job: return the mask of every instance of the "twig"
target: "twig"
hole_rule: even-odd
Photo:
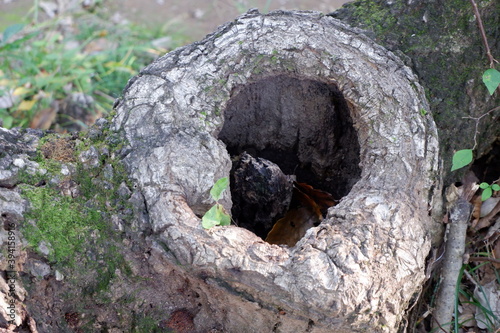
[[[450,229],[446,245],[445,256],[441,272],[441,282],[436,301],[436,307],[433,313],[434,322],[433,323],[433,329],[449,329],[454,310],[454,305],[456,297],[455,293],[459,275],[463,262],[463,256],[465,249],[465,241],[467,228],[467,224],[469,220],[472,206],[466,199],[460,196],[453,205],[450,212]]]
[[[469,261],[476,262],[487,262],[500,263],[500,259],[485,257],[471,257],[470,256]]]
[[[496,234],[500,229],[500,218],[498,218],[493,226],[489,228],[489,229],[485,237],[484,236],[484,240],[488,240]],[[500,232],[499,233],[500,235]]]
[[[477,144],[477,135],[479,132],[478,130],[479,122],[481,119],[492,112],[499,110],[500,110],[500,106],[498,107],[496,107],[488,111],[482,115],[478,117],[472,117],[470,116],[462,117],[462,119],[472,119],[476,121],[475,127],[474,140],[474,147],[471,149],[473,150],[476,148]]]
[[[467,270],[464,270],[464,274],[469,281],[474,284],[476,288],[480,288],[481,286],[479,284],[472,276]]]
[[[476,3],[475,0],[470,0],[474,10],[474,12],[476,19],[482,38],[483,43],[485,47],[487,56],[489,60],[490,64],[490,68],[494,68],[494,62],[499,63],[492,55],[489,46],[484,28],[484,26]]]
[[[434,323],[437,325],[440,330],[446,333],[450,333],[450,332],[445,330],[436,319],[437,318],[432,318],[434,319]]]

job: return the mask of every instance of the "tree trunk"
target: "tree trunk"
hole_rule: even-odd
[[[475,148],[475,158],[477,162],[473,168],[480,180],[490,183],[498,178],[500,123],[500,110],[491,112],[480,120],[477,129],[475,120],[466,117],[478,118],[500,105],[500,95],[498,91],[491,97],[482,81],[482,73],[489,68],[489,63],[471,3],[467,1],[418,0],[412,1],[360,0],[345,5],[342,9],[329,15],[356,27],[364,29],[366,33],[388,49],[403,56],[406,62],[415,72],[426,90],[433,116],[438,128],[441,154],[443,159],[443,176],[446,184],[461,180],[466,172],[466,168],[457,172],[450,172],[453,153],[457,150]],[[500,59],[500,2],[496,1],[480,2],[480,12],[489,46],[494,57]]]
[[[123,135],[128,143],[122,151],[125,165],[144,196],[153,233],[152,242],[165,245],[178,263],[185,266],[193,276],[202,277],[229,293],[238,293],[242,303],[251,301],[267,311],[266,318],[276,318],[279,308],[288,314],[268,326],[245,328],[239,318],[226,318],[237,331],[271,331],[290,332],[298,330],[290,322],[301,322],[305,330],[314,332],[395,331],[409,303],[424,279],[425,258],[440,225],[430,217],[440,201],[437,133],[424,93],[415,76],[397,57],[355,30],[330,17],[308,12],[275,12],[265,15],[251,11],[232,22],[223,26],[200,42],[178,49],[157,60],[129,82],[123,97],[117,104],[112,128]],[[213,205],[208,191],[216,180],[230,174],[231,155],[245,150],[276,163],[288,174],[295,173],[319,188],[342,196],[340,203],[329,210],[325,220],[317,227],[311,228],[295,247],[270,245],[251,232],[237,226],[219,227],[204,231],[199,218]],[[228,211],[231,207],[230,192],[221,201]]]
[[[42,158],[34,155],[39,133],[0,130],[0,188],[0,238],[4,243],[11,224],[16,226],[15,270],[21,272],[11,296],[7,282],[0,284],[0,292],[16,302],[14,325],[32,332],[83,331],[145,332],[168,328],[181,332],[395,332],[424,279],[425,259],[431,246],[440,233],[441,182],[437,130],[424,91],[415,75],[396,55],[336,19],[313,12],[275,12],[265,15],[252,10],[198,42],[178,49],[155,61],[127,84],[123,98],[116,102],[116,116],[108,122],[102,118],[87,136],[60,140],[55,137]],[[321,224],[309,229],[294,247],[272,245],[263,241],[269,225],[260,230],[247,214],[240,214],[241,204],[232,205],[232,196],[244,197],[237,187],[225,192],[219,202],[241,220],[238,224],[204,230],[200,218],[214,203],[209,190],[220,177],[229,177],[233,157],[247,151],[264,166],[279,165],[275,171],[330,193],[341,202],[329,209]],[[28,206],[16,192],[24,192],[19,183],[33,183],[27,189],[34,194],[54,186],[61,195],[44,199],[51,211],[36,215],[40,198],[32,195]],[[66,229],[46,239],[34,239],[29,232],[42,235],[42,219],[50,220],[53,229],[65,222]],[[78,149],[78,160],[57,160],[54,149]],[[78,264],[67,268],[57,261],[59,249]],[[9,320],[7,313],[0,311],[1,327]],[[269,210],[281,210],[281,204],[268,204]],[[1,270],[9,270],[3,260]]]

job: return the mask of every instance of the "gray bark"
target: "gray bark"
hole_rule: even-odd
[[[440,183],[437,132],[423,90],[414,74],[394,55],[359,32],[332,18],[309,12],[276,12],[266,15],[251,11],[236,20],[221,27],[202,41],[176,50],[160,58],[131,80],[116,108],[113,129],[124,135],[128,145],[122,150],[124,163],[144,196],[153,233],[147,240],[170,249],[164,256],[185,266],[192,276],[202,277],[229,293],[237,293],[242,303],[251,301],[266,309],[279,308],[287,311],[287,316],[272,326],[264,326],[273,321],[263,321],[259,327],[251,327],[239,317],[229,319],[231,327],[242,327],[239,331],[270,331],[278,327],[281,332],[295,332],[299,326],[290,323],[304,322],[308,331],[362,332],[395,332],[406,308],[424,280],[425,258],[440,226],[431,216],[439,208]],[[269,151],[289,152],[292,148],[299,166],[310,165],[310,174],[320,183],[332,186],[328,179],[344,177],[344,196],[338,205],[329,209],[326,219],[317,227],[310,229],[294,248],[271,245],[247,230],[234,226],[203,229],[199,218],[212,204],[209,189],[218,178],[229,175],[231,160],[226,147],[249,148],[262,153]],[[311,110],[286,100],[305,101],[302,106],[311,105],[307,92],[317,83],[333,94],[329,102]],[[270,80],[279,88],[289,79],[297,84],[299,95],[287,96],[289,90],[280,88],[256,98],[246,88],[251,85],[265,84]],[[356,166],[335,172],[329,170],[342,167],[342,155],[358,146],[359,174]],[[332,126],[320,126],[332,111],[354,131],[330,131]],[[230,105],[242,95],[253,107],[242,111]],[[242,135],[220,135],[225,126],[239,130]],[[231,198],[228,192],[222,201],[227,210],[231,209]],[[251,119],[264,118],[261,125],[254,126]],[[355,142],[346,142],[353,132]],[[330,136],[321,147],[321,137]],[[328,146],[327,142],[335,142],[337,148]],[[269,319],[273,311],[263,316]],[[252,317],[252,311],[242,317]]]
[[[359,0],[347,4],[338,11],[330,14],[346,23],[363,29],[376,41],[393,52],[402,56],[406,64],[413,69],[427,92],[431,109],[439,131],[440,151],[443,161],[443,178],[446,185],[460,180],[465,174],[467,167],[451,173],[452,156],[455,151],[475,147],[474,159],[487,167],[479,166],[472,169],[482,181],[490,183],[498,178],[498,151],[500,131],[500,111],[491,112],[480,120],[477,129],[475,120],[470,118],[478,118],[500,105],[500,96],[498,92],[490,96],[482,81],[482,74],[490,66],[470,1],[411,0]],[[497,1],[481,2],[479,9],[489,46],[494,57],[500,58],[500,3]]]
[[[469,220],[472,205],[461,196],[453,205],[450,212],[450,229],[447,241],[446,251],[444,257],[444,263],[441,271],[442,278],[440,282],[439,291],[437,295],[437,302],[435,311],[433,313],[433,329],[439,330],[452,331],[452,321],[456,299],[457,286],[460,282],[458,279],[460,270],[463,264],[463,257],[465,250],[465,245],[467,229],[467,224]]]

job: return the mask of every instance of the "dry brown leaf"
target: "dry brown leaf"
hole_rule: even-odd
[[[477,322],[477,326],[482,329],[495,329],[500,328],[500,292],[496,280],[494,280],[489,283],[482,286],[476,286],[476,289],[474,291],[474,296],[479,302],[482,306],[483,309],[487,309],[492,312],[488,314],[479,308],[476,308],[476,313],[475,318]]]
[[[50,107],[39,111],[32,120],[30,124],[30,128],[37,129],[41,129],[45,130],[50,128],[55,119],[57,114],[57,110],[52,107]]]
[[[454,184],[450,184],[446,189],[445,191],[446,205],[447,210],[449,211],[453,205],[458,199],[459,195],[460,195],[459,190]]]
[[[308,229],[318,224],[322,221],[324,212],[330,207],[335,204],[333,197],[327,192],[315,189],[311,186],[305,183],[300,183],[294,182],[293,193],[291,207],[284,217],[277,221],[274,225],[272,229],[268,234],[265,241],[271,244],[284,244],[293,247],[305,234]]]
[[[475,319],[476,307],[474,304],[468,303],[462,303],[462,304],[459,310],[460,315],[459,316],[459,321],[463,327],[473,327],[477,326],[476,320]]]
[[[109,40],[106,38],[98,38],[90,42],[85,46],[84,51],[85,54],[93,54],[95,53],[104,51],[114,49],[117,47],[117,43]]]
[[[482,203],[481,196],[479,195],[475,195],[470,202],[473,206],[473,208],[471,220],[471,229],[476,230],[481,229],[477,227],[477,225],[481,216],[481,211]]]
[[[477,229],[488,227],[491,225],[495,217],[500,211],[500,201],[498,202],[497,202],[494,208],[485,216],[480,218],[480,219],[477,224]]]
[[[481,206],[481,213],[480,217],[483,217],[489,214],[493,211],[500,200],[500,197],[494,197],[492,196],[483,202]]]
[[[310,198],[320,207],[322,214],[325,214],[328,208],[334,206],[336,202],[331,194],[327,192],[321,190],[315,189],[311,186],[305,183],[294,182],[294,186],[303,193]]]

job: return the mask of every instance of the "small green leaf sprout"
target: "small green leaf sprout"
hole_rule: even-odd
[[[482,182],[479,186],[483,191],[481,195],[481,200],[484,201],[491,197],[493,193],[493,191],[499,191],[500,189],[500,185],[496,184],[489,184],[485,182]]]
[[[216,203],[206,212],[202,218],[202,225],[204,229],[209,229],[217,225],[224,226],[230,225],[231,221],[230,216],[226,212],[224,208],[218,201],[220,199],[223,192],[228,187],[229,181],[227,177],[221,178],[215,183],[210,191],[212,198]]]
[[[465,149],[459,150],[453,155],[452,162],[452,166],[451,171],[454,171],[463,167],[471,163],[473,158],[473,151],[477,145],[476,137],[478,132],[478,127],[480,119],[493,112],[500,109],[500,107],[497,107],[476,118],[470,117],[466,117],[476,120],[476,130],[474,136],[474,147],[471,149]],[[484,72],[482,77],[484,83],[488,90],[490,95],[494,93],[500,84],[500,73],[497,69],[490,68]]]
[[[220,178],[213,186],[210,192],[211,196],[212,196],[213,200],[217,202],[220,198],[223,192],[227,187],[229,183],[229,181],[227,177],[222,177],[224,178]]]

